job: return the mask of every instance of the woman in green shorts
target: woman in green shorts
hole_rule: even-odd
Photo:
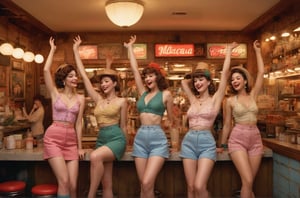
[[[109,68],[104,69],[100,75],[100,94],[94,89],[88,77],[85,72],[84,67],[80,58],[78,49],[81,43],[81,39],[78,35],[74,40],[73,49],[78,70],[82,78],[89,96],[95,101],[96,105],[94,112],[99,127],[99,131],[95,150],[90,153],[90,186],[88,196],[90,198],[95,197],[99,185],[101,180],[103,191],[103,197],[113,197],[112,186],[112,176],[113,162],[115,159],[119,160],[125,152],[126,146],[126,139],[127,107],[127,103],[126,99],[117,96],[117,91],[119,91],[118,77],[117,72]],[[107,67],[111,65],[113,59],[109,58],[107,60]]]

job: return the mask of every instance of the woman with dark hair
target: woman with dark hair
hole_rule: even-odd
[[[180,157],[183,159],[183,164],[187,185],[187,192],[188,198],[192,198],[201,197],[205,198],[209,197],[209,193],[207,190],[207,183],[215,162],[216,160],[216,143],[211,131],[216,117],[221,107],[222,101],[225,94],[227,80],[229,76],[229,72],[231,56],[231,52],[238,44],[234,43],[228,45],[226,55],[224,62],[219,86],[217,91],[215,91],[208,64],[203,62],[198,63],[196,68],[191,75],[191,79],[185,79],[181,81],[182,87],[191,104],[187,112],[187,116],[189,121],[189,130],[182,141]],[[189,87],[191,83],[192,88]]]
[[[263,61],[259,42],[257,40],[252,44],[255,51],[257,62],[257,72],[256,81],[254,86],[252,89],[252,80],[248,71],[241,66],[233,67],[231,70],[231,80],[230,85],[233,95],[227,99],[225,107],[225,118],[221,142],[222,147],[226,144],[228,136],[230,135],[228,142],[228,148],[231,158],[237,169],[240,175],[242,183],[241,193],[241,197],[246,198],[253,198],[254,194],[252,190],[254,180],[260,165],[263,152],[263,146],[259,130],[256,125],[257,119],[258,108],[256,103],[256,99],[263,85],[264,64]],[[222,153],[222,148],[217,150]],[[234,126],[232,126],[232,118],[234,122]]]
[[[165,159],[169,157],[169,150],[166,136],[161,127],[161,122],[166,109],[170,123],[173,123],[172,111],[173,107],[173,99],[170,91],[166,90],[167,86],[164,70],[161,69],[159,65],[155,63],[151,63],[143,69],[142,74],[144,78],[144,83],[139,71],[137,62],[133,50],[133,45],[136,40],[136,36],[131,36],[131,37],[128,43],[124,43],[124,45],[128,50],[130,59],[130,63],[140,97],[137,103],[137,108],[140,114],[141,127],[138,130],[134,142],[132,155],[134,158],[138,176],[141,186],[141,191],[140,198],[154,198],[154,187],[156,178],[164,163]]]
[[[74,40],[73,49],[77,66],[80,74],[81,75],[87,91],[90,97],[95,101],[96,105],[94,112],[99,127],[99,131],[96,143],[96,149],[90,153],[90,186],[88,196],[90,198],[96,197],[96,193],[100,183],[102,183],[103,197],[106,198],[113,198],[112,184],[113,164],[113,160],[120,160],[124,153],[126,148],[127,120],[127,100],[117,96],[117,92],[120,91],[118,76],[117,72],[111,69],[110,68],[112,61],[112,57],[107,57],[107,68],[104,69],[99,76],[100,78],[100,88],[101,94],[98,93],[93,87],[88,77],[85,72],[83,64],[80,58],[78,49],[81,43],[81,39],[78,35]]]
[[[50,37],[49,42],[51,48],[44,67],[44,76],[46,87],[50,94],[52,102],[52,112],[53,122],[46,131],[44,138],[44,159],[47,159],[56,177],[58,184],[57,198],[70,198],[68,197],[76,198],[77,180],[78,174],[79,158],[84,158],[84,151],[81,144],[82,128],[82,120],[85,103],[85,99],[84,96],[76,93],[76,89],[78,81],[76,70],[74,66],[67,64],[60,65],[55,73],[55,83],[53,82],[50,70],[53,60],[53,58],[56,48],[53,37]]]
[[[33,105],[32,109],[28,115],[24,106],[23,108],[23,112],[24,116],[31,124],[31,131],[34,138],[38,140],[43,138],[44,132],[44,127],[43,123],[45,111],[44,108],[44,97],[41,95],[36,95],[33,99],[34,104]]]

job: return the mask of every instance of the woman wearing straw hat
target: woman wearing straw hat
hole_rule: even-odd
[[[256,99],[263,85],[264,64],[262,59],[260,46],[257,40],[252,44],[255,51],[257,62],[257,74],[256,81],[253,87],[251,77],[248,71],[241,66],[233,67],[231,70],[231,74],[230,85],[231,91],[234,95],[227,99],[225,107],[225,118],[221,142],[221,146],[225,147],[228,135],[230,134],[228,142],[228,149],[231,157],[240,175],[242,182],[241,197],[246,198],[250,198],[254,197],[254,193],[252,191],[253,183],[256,175],[259,168],[263,152],[263,146],[260,133],[256,125],[257,119],[258,108],[256,103]],[[232,117],[234,121],[234,125],[232,129]],[[217,150],[222,151],[222,148]]]
[[[138,176],[141,184],[141,198],[154,198],[154,190],[155,180],[164,163],[165,159],[169,157],[169,150],[166,136],[161,127],[161,123],[165,110],[167,110],[168,120],[173,123],[172,111],[173,103],[173,98],[171,92],[167,90],[167,86],[164,72],[157,63],[151,63],[143,69],[142,73],[144,77],[144,83],[138,69],[138,65],[133,50],[133,45],[136,40],[136,36],[131,36],[131,37],[128,43],[124,43],[124,46],[128,49],[131,67],[133,73],[140,97],[137,105],[140,115],[141,127],[139,128],[135,137],[132,154],[134,158]]]
[[[207,63],[200,62],[190,76],[192,78],[181,80],[182,87],[191,104],[187,112],[189,123],[189,130],[182,141],[180,157],[183,159],[183,164],[187,185],[187,190],[188,198],[205,197],[203,198],[209,197],[209,193],[207,190],[207,183],[215,162],[216,160],[216,143],[211,131],[215,119],[220,109],[225,92],[227,82],[230,72],[229,67],[230,69],[231,52],[238,44],[234,42],[228,45],[226,55],[223,66],[219,87],[216,92],[211,78],[211,74]],[[193,88],[189,88],[191,84]]]
[[[50,70],[53,61],[53,57],[56,50],[56,46],[52,37],[50,37],[49,42],[51,48],[43,70],[46,87],[50,94],[52,102],[52,114],[53,122],[47,129],[44,136],[44,159],[47,159],[56,177],[58,184],[57,198],[70,198],[68,197],[77,198],[76,194],[79,160],[79,158],[84,158],[84,151],[81,146],[82,124],[82,120],[85,103],[84,96],[76,93],[76,89],[78,81],[76,69],[73,65],[63,64],[59,66],[55,73],[55,82],[53,82]]]
[[[231,76],[230,85],[231,91],[234,95],[227,99],[225,107],[225,120],[223,130],[223,135],[221,141],[222,148],[226,144],[226,140],[230,132],[230,136],[228,142],[228,148],[231,158],[239,173],[242,181],[241,197],[246,198],[251,198],[255,196],[252,190],[253,183],[260,164],[263,152],[263,146],[259,130],[256,125],[258,109],[256,103],[256,99],[263,85],[264,66],[259,43],[257,40],[252,44],[255,51],[257,63],[257,74],[254,86],[252,88],[252,80],[248,71],[241,66],[233,67],[231,70]],[[234,121],[234,125],[232,129],[232,117]]]
[[[94,112],[99,127],[100,127],[96,144],[96,149],[90,153],[90,186],[88,196],[90,198],[96,197],[96,193],[101,181],[102,184],[103,192],[102,196],[106,198],[113,198],[112,183],[113,160],[120,160],[126,150],[127,116],[127,100],[117,96],[117,91],[119,91],[119,85],[117,72],[109,68],[104,69],[99,76],[100,76],[100,81],[101,95],[94,88],[85,72],[79,53],[78,49],[82,39],[78,36],[74,39],[73,49],[77,66],[80,74],[81,75],[87,91],[90,97],[95,101],[96,105]],[[107,58],[107,67],[110,67],[113,59]]]

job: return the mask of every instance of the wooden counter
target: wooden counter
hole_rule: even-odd
[[[264,138],[263,140],[263,144],[273,150],[273,152],[277,153],[290,158],[300,161],[300,145],[298,144],[293,144],[285,141],[281,141],[277,139],[273,138]]]
[[[0,149],[0,181],[1,179],[1,173],[13,174],[18,175],[24,175],[24,169],[28,176],[26,181],[27,185],[27,193],[30,193],[30,189],[34,184],[51,183],[55,183],[56,180],[47,161],[44,161],[42,157],[43,153],[42,148],[36,148],[32,150],[17,149],[11,150]],[[241,183],[240,178],[227,152],[217,155],[217,162],[216,162],[208,183],[208,189],[213,197],[231,197],[234,192],[240,189]],[[186,185],[182,162],[179,156],[179,152],[171,152],[171,155],[164,165],[157,178],[156,182],[155,189],[161,193],[162,197],[171,198],[181,198],[186,197]],[[139,198],[140,186],[136,172],[135,165],[130,151],[127,151],[120,161],[114,161],[113,180],[113,191],[120,198]],[[254,184],[254,191],[257,197],[272,197],[273,179],[272,175],[273,167],[272,151],[265,146],[265,153]],[[84,160],[80,161],[78,184],[78,198],[85,197],[89,188],[90,174],[90,168],[89,155],[87,154]]]

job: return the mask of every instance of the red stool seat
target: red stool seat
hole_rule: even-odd
[[[31,191],[33,195],[56,195],[57,193],[58,186],[54,184],[39,184],[41,185],[37,185],[33,187],[32,187]]]
[[[23,191],[25,189],[26,183],[22,181],[6,181],[8,182],[4,182],[0,183],[0,192],[5,193],[14,192]]]

